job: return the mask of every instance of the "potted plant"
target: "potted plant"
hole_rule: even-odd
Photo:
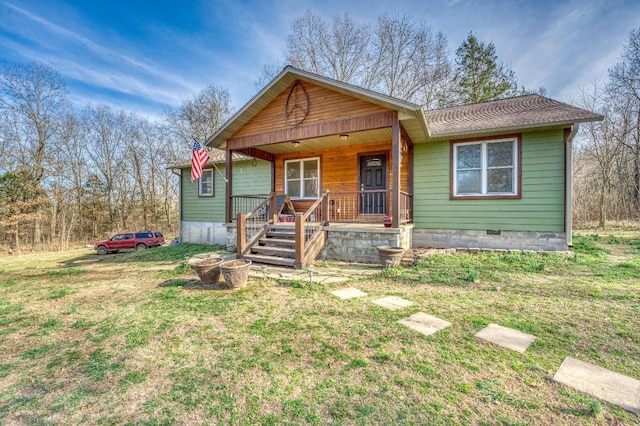
[[[220,266],[224,259],[222,258],[210,257],[212,258],[207,258],[190,262],[189,262],[192,268],[197,274],[201,281],[206,284],[215,284],[219,281],[220,273]]]
[[[390,228],[392,225],[392,217],[390,216],[384,216],[383,221],[385,229],[386,228]]]
[[[223,262],[220,266],[221,272],[228,287],[233,289],[237,288],[241,288],[245,286],[247,281],[250,270],[251,262],[250,260],[240,259],[230,260]]]
[[[379,254],[379,258],[380,262],[383,267],[394,267],[399,265],[406,250],[405,248],[396,246],[378,246],[377,249]]]

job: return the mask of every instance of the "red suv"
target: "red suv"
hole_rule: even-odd
[[[134,249],[138,251],[152,247],[161,246],[164,244],[164,238],[161,232],[157,231],[141,231],[137,232],[117,234],[108,240],[100,241],[94,244],[94,248],[100,256],[111,252],[116,253],[120,250],[130,249]]]

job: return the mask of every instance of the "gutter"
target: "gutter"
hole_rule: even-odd
[[[572,146],[573,140],[578,131],[579,127],[579,123],[573,123],[570,132],[566,137],[565,144],[565,236],[567,247],[573,247],[572,238],[572,187],[573,189],[572,180]]]

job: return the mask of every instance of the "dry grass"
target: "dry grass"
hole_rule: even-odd
[[[183,264],[186,257],[211,248],[187,245],[109,256],[95,263],[96,256],[87,250],[0,259],[0,424],[301,424],[639,424],[638,417],[552,382],[551,378],[567,355],[640,379],[640,245],[639,233],[577,238],[578,256],[528,254],[518,255],[437,256],[409,269],[400,268],[381,276],[351,284],[370,294],[362,299],[340,301],[328,292],[338,287],[251,280],[245,290],[209,289],[194,283],[195,275]],[[524,355],[475,340],[475,332],[492,322],[529,332],[539,337]],[[420,310],[450,321],[454,326],[426,338],[398,324],[396,320]],[[417,303],[411,308],[390,312],[371,303],[372,298],[398,294]],[[614,251],[614,257],[602,251],[601,246]]]

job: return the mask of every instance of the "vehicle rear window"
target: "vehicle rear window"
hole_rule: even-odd
[[[136,238],[140,239],[141,238],[153,238],[153,237],[152,233],[148,232],[142,232],[140,233],[136,233]]]

